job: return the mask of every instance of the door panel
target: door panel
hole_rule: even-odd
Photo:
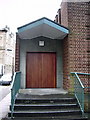
[[[56,54],[54,53],[27,53],[27,58],[26,62],[27,60],[26,67],[26,87],[29,88],[55,88],[56,86]]]
[[[43,87],[52,88],[56,86],[55,83],[56,85],[56,68],[55,65],[56,67],[55,63],[56,65],[55,61],[56,62],[55,58],[55,54],[51,54],[53,53],[49,54],[51,53],[46,54],[48,53],[42,55],[42,80],[43,78],[42,83]]]

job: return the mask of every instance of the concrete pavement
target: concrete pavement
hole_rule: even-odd
[[[11,87],[12,86],[0,86],[0,101],[10,93]]]
[[[0,102],[0,120],[1,120],[1,119],[6,117],[8,113],[10,104],[11,104],[11,93],[10,92],[6,95],[7,96],[3,98]],[[3,92],[4,92],[4,91],[3,90]],[[2,94],[3,94],[3,93],[2,92]]]

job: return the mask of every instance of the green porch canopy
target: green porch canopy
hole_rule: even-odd
[[[42,36],[45,37],[47,37],[53,39],[62,39],[67,36],[68,33],[69,35],[69,31],[68,28],[65,27],[59,24],[58,24],[55,22],[47,18],[44,17],[35,21],[25,25],[18,28],[18,33],[20,38],[23,39],[31,39]]]

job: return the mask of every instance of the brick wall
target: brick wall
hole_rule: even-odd
[[[68,27],[68,8],[67,4],[69,3],[66,2],[62,2],[61,5],[61,25],[65,25],[63,26]]]
[[[15,55],[15,72],[20,70],[20,67],[19,69],[20,65],[20,39],[17,33],[16,36],[16,42]]]
[[[68,39],[65,38],[64,42],[63,40],[63,46],[64,52],[63,50],[64,71],[64,88],[69,89],[70,89],[72,82],[69,77],[71,71],[72,72],[79,72],[88,73],[90,66],[89,60],[90,58],[90,42],[89,44],[90,38],[90,12],[89,14],[90,7],[90,3],[88,2],[62,2],[61,7],[61,25],[63,25],[69,28],[70,32],[69,36],[68,34]],[[87,81],[86,82],[87,84]]]
[[[70,87],[70,83],[68,82],[69,80],[69,72],[70,72],[68,68],[69,68],[69,48],[68,39],[68,35],[63,41],[63,85],[64,89],[68,89]]]

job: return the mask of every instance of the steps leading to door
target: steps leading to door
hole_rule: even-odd
[[[28,95],[24,94],[24,95],[19,93],[15,101],[13,116],[14,116],[13,120],[22,120],[20,119],[25,120],[47,120],[45,119],[49,120],[53,119],[54,120],[87,120],[87,118],[81,116],[81,112],[76,100],[74,96],[72,95],[67,94],[63,95],[58,94],[46,95]],[[8,113],[8,118],[6,119],[10,120],[11,114],[11,112]]]

